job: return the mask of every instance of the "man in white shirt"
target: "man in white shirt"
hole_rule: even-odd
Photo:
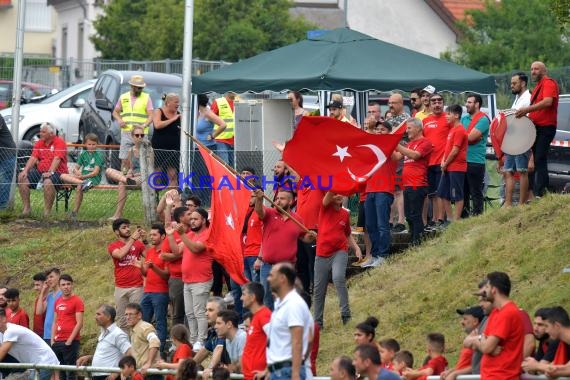
[[[0,309],[0,335],[2,342],[0,346],[0,363],[4,358],[8,354],[15,358],[18,362],[23,363],[58,365],[59,362],[55,354],[43,339],[32,331],[24,327],[7,322],[5,309]],[[49,380],[52,374],[50,370],[42,370],[40,372],[40,380]]]
[[[313,323],[309,309],[303,299],[294,288],[296,274],[294,266],[289,263],[278,263],[272,267],[268,279],[272,292],[277,296],[269,327],[269,336],[266,353],[267,359],[267,368],[264,373],[258,374],[257,379],[270,374],[272,380],[290,379],[295,380],[305,380],[307,375],[306,368],[303,363],[310,354],[309,350],[310,330]]]
[[[95,314],[95,318],[97,325],[101,327],[101,332],[98,338],[98,342],[95,351],[94,355],[85,355],[77,359],[77,366],[87,365],[90,361],[93,367],[118,367],[119,360],[124,356],[128,355],[132,355],[131,348],[131,344],[128,335],[120,328],[115,324],[116,312],[115,308],[106,304],[102,304],[97,310]],[[120,374],[116,373],[111,374],[107,373],[92,373],[92,380],[104,380],[109,377],[114,380]]]
[[[528,76],[523,72],[518,72],[513,74],[511,78],[511,86],[512,94],[515,95],[515,99],[511,108],[517,110],[523,107],[529,106],[531,101],[531,94],[527,87],[528,80]]]

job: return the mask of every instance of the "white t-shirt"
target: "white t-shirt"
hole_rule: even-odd
[[[523,107],[526,107],[530,105],[531,99],[531,94],[529,90],[527,89],[523,94],[519,96],[517,95],[511,108],[517,110]]]
[[[247,335],[244,330],[238,329],[236,334],[232,340],[226,339],[226,349],[229,355],[232,364],[239,363],[242,356],[246,340]]]
[[[3,335],[3,342],[12,342],[12,346],[8,353],[22,363],[45,364],[50,364],[57,365],[59,362],[55,354],[45,341],[32,331],[24,327],[11,323],[7,323],[7,328]]]
[[[302,298],[295,290],[291,290],[282,300],[278,299],[275,301],[274,310],[271,316],[269,331],[269,336],[268,347],[266,351],[267,363],[271,364],[288,360],[292,360],[292,347],[290,327],[303,326],[303,342],[302,355],[304,356],[308,349],[309,334],[311,327],[312,318],[306,303]]]

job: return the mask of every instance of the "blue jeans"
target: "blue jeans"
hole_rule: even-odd
[[[13,175],[15,166],[16,158],[15,156],[11,157],[1,157],[2,152],[0,150],[0,209],[6,208],[9,198],[11,186],[13,179]]]
[[[264,297],[263,303],[272,311],[274,306],[274,301],[270,286],[267,280],[269,274],[272,268],[272,264],[269,264],[264,262],[261,267],[260,274],[260,281],[263,286],[265,292]]]
[[[257,259],[257,257],[253,256],[247,256],[245,257],[244,258],[244,273],[247,279],[253,282],[259,282],[260,280],[260,273],[254,269],[254,264]]]
[[[234,308],[236,312],[240,317],[240,324],[243,320],[243,303],[241,300],[242,293],[241,288],[232,278],[230,281],[231,285],[231,293],[234,299]],[[259,282],[259,273],[254,270],[254,264],[257,258],[256,256],[248,256],[244,258],[244,273],[247,279],[254,282]]]
[[[232,145],[222,142],[217,141],[216,144],[216,154],[225,162],[229,165],[229,166],[234,167],[234,148]]]
[[[157,334],[161,342],[160,351],[163,351],[167,336],[167,311],[169,300],[169,293],[143,293],[140,305],[141,304],[143,319],[145,322],[152,323],[153,315],[156,321],[156,326]]]
[[[366,228],[372,244],[371,255],[374,257],[380,257],[385,258],[390,254],[391,236],[389,223],[391,206],[395,197],[390,193],[378,192],[368,193],[365,202],[365,208]]]
[[[292,367],[288,366],[272,372],[270,372],[270,380],[288,380],[292,378]],[[300,378],[301,380],[305,380],[306,378],[306,367],[305,365],[301,365],[300,374]]]

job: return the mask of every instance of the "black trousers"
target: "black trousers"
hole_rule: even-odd
[[[297,269],[297,273],[305,290],[308,294],[312,294],[314,278],[314,267],[316,252],[316,247],[315,243],[305,243],[298,239],[297,261],[296,265]]]
[[[485,164],[473,163],[468,163],[465,179],[464,192],[464,211],[466,211],[468,215],[479,215],[483,213],[484,201],[484,196],[483,192],[485,173]]]
[[[79,340],[74,340],[71,345],[67,346],[64,341],[57,341],[52,345],[52,349],[56,355],[58,359],[62,365],[76,365],[80,344]],[[60,374],[60,380],[75,380],[77,376],[77,372],[65,371]]]
[[[534,157],[535,169],[532,179],[534,195],[537,196],[543,196],[549,184],[548,169],[548,154],[550,149],[550,145],[556,133],[556,126],[535,126],[536,130],[536,138],[532,149]]]
[[[421,235],[425,227],[423,223],[422,214],[424,202],[428,192],[427,187],[406,187],[403,192],[404,200],[404,213],[410,229],[411,241],[412,245],[418,245],[421,241]]]

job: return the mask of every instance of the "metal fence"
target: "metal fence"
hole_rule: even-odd
[[[72,58],[67,59],[43,57],[24,57],[23,76],[23,81],[41,84],[58,89],[63,89],[86,80],[96,78],[99,74],[108,69],[125,70],[139,70],[178,74],[182,75],[183,61],[170,59],[154,61],[127,61],[105,60],[80,60]],[[200,75],[227,65],[232,64],[224,61],[210,61],[195,59],[192,62],[192,75]],[[14,61],[13,56],[0,56],[0,79],[12,80]]]

